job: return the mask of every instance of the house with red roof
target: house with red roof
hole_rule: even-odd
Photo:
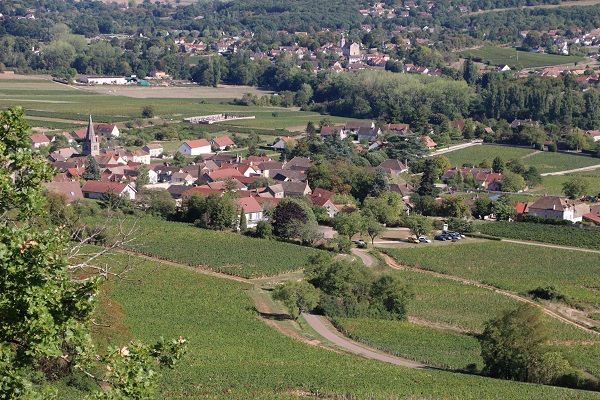
[[[110,192],[131,200],[135,200],[136,191],[129,183],[111,182],[107,182],[88,180],[81,189],[84,198],[97,199],[103,199],[106,193]]]
[[[343,139],[347,137],[342,126],[323,126],[320,131],[320,135],[322,139],[322,140],[326,140],[326,138],[333,135],[338,136],[338,138]]]
[[[198,140],[185,141],[177,150],[182,154],[190,156],[195,156],[203,154],[207,154],[211,153],[211,146],[209,142],[205,139],[196,139]]]
[[[54,137],[49,137],[43,134],[33,134],[28,137],[31,143],[31,144],[34,149],[38,149],[43,146],[49,146],[53,141],[54,143]]]
[[[215,147],[222,151],[227,149],[227,147],[231,147],[235,146],[235,144],[232,139],[231,139],[227,136],[222,136],[211,139],[210,144]]]
[[[427,149],[432,150],[435,148],[437,144],[428,136],[426,134],[425,136],[421,136],[421,140],[423,144]]]
[[[313,191],[311,195],[311,199],[312,203],[316,206],[326,208],[327,212],[329,218],[333,218],[340,211],[333,202],[333,198],[335,195],[335,193],[321,188],[318,188]]]
[[[75,201],[81,200],[84,198],[79,182],[75,181],[51,181],[43,184],[44,188],[49,192],[50,192],[65,196],[67,203],[71,203]]]
[[[585,132],[585,136],[586,135],[590,137],[596,142],[596,141],[600,141],[600,130],[589,130]]]
[[[240,198],[236,198],[235,201],[239,209],[243,211],[246,217],[246,223],[248,228],[254,228],[259,222],[264,220],[263,209],[255,197],[242,197]]]

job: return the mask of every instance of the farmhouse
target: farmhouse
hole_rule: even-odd
[[[220,136],[222,137],[217,137],[212,139],[210,142],[211,145],[217,148],[222,151],[227,149],[225,148],[230,147],[235,145],[235,144],[232,139],[231,139],[227,136]]]
[[[107,136],[118,137],[120,136],[120,134],[119,130],[116,125],[110,124],[99,123],[94,125],[94,130],[98,133],[103,136]]]
[[[186,141],[179,147],[178,151],[185,155],[194,156],[203,154],[207,154],[211,153],[211,146],[209,142],[205,139],[198,139],[196,140]]]
[[[590,213],[590,207],[584,203],[576,203],[564,198],[553,196],[545,196],[528,206],[528,214],[531,215],[543,218],[552,219],[560,219],[569,220],[573,222],[581,222],[583,215]]]
[[[48,146],[54,141],[54,137],[50,138],[47,136],[43,134],[33,134],[28,137],[31,143],[31,144],[34,149],[38,149],[43,146]]]
[[[162,145],[153,143],[149,144],[147,144],[141,149],[148,153],[149,153],[150,157],[158,157],[163,153],[163,149]]]
[[[136,190],[130,185],[126,183],[93,181],[91,180],[86,182],[81,189],[84,198],[97,199],[103,199],[106,193],[110,192],[131,200],[135,200]]]
[[[254,228],[260,221],[264,220],[263,213],[263,209],[258,202],[255,197],[243,197],[235,199],[236,204],[238,205],[239,209],[243,210],[246,218],[246,223],[248,228]]]
[[[70,181],[60,182],[52,181],[44,184],[45,189],[50,192],[65,196],[67,203],[71,203],[75,201],[80,200],[84,198],[79,182],[75,181]]]

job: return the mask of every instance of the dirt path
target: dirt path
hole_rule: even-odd
[[[552,172],[540,174],[542,176],[548,176],[563,175],[575,172],[585,171],[589,171],[594,170],[600,168],[600,164],[596,165],[569,170],[554,172]]]
[[[372,266],[374,262],[372,257],[364,252],[356,248],[352,248],[351,251],[354,255],[358,256],[367,267],[371,267]]]
[[[515,294],[511,292],[504,290],[475,281],[453,275],[444,274],[432,271],[421,269],[399,264],[389,256],[385,254],[382,254],[388,266],[394,269],[401,270],[406,270],[434,276],[440,278],[453,280],[464,284],[471,285],[493,291],[497,293],[514,299],[520,302],[527,303],[541,308],[545,314],[560,321],[571,325],[577,328],[593,334],[600,335],[600,333],[590,329],[566,318],[533,301]]]
[[[303,316],[309,325],[320,335],[331,342],[353,353],[359,354],[367,358],[374,359],[410,368],[431,368],[426,366],[391,356],[379,353],[359,345],[355,342],[349,340],[339,335],[341,335],[331,324],[323,322],[320,317],[312,314],[302,313]]]
[[[508,239],[502,239],[502,241],[512,243],[527,245],[552,248],[568,250],[595,253],[599,253],[600,255],[600,250],[589,249],[573,247],[559,245],[539,243],[533,242],[514,240]]]

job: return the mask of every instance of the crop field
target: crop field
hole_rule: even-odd
[[[600,164],[600,159],[592,157],[573,155],[563,153],[539,152],[531,156],[524,158],[523,161],[529,167],[533,166],[537,168],[538,172],[542,173],[562,171],[586,167]]]
[[[481,233],[488,235],[509,239],[533,241],[559,245],[600,250],[600,231],[591,229],[584,229],[567,226],[557,226],[541,224],[523,223],[495,222],[497,223],[485,223],[475,225],[475,229]]]
[[[252,238],[231,233],[206,230],[197,228],[190,224],[175,222],[168,222],[154,218],[145,218],[139,221],[140,231],[139,244],[132,245],[131,249],[146,255],[197,267],[207,268],[224,273],[249,278],[275,275],[301,269],[307,265],[310,256],[320,251],[315,249],[288,243]]]
[[[325,117],[317,113],[300,111],[296,108],[241,106],[229,104],[232,98],[241,96],[252,88],[241,87],[215,88],[192,87],[188,88],[168,87],[116,87],[105,85],[90,87],[75,87],[57,83],[44,79],[9,79],[1,80],[0,95],[0,108],[21,106],[27,113],[40,118],[27,120],[33,126],[60,128],[57,122],[80,124],[87,121],[87,115],[99,116],[96,122],[123,122],[141,118],[142,106],[151,105],[155,108],[155,117],[168,121],[182,119],[186,117],[224,113],[256,116],[256,120],[244,120],[232,121],[232,125],[251,129],[262,128],[268,130],[293,128],[294,131],[301,131],[310,120],[316,124]],[[344,122],[348,119],[329,117],[335,122]],[[147,99],[138,93],[148,92]],[[284,131],[272,133],[276,135],[284,135]],[[223,95],[216,99],[217,93]]]
[[[447,329],[439,329],[401,321],[376,320],[365,318],[356,319],[340,318],[335,321],[337,327],[341,329],[343,333],[353,339],[391,354],[440,368],[466,370],[469,364],[474,364],[479,371],[483,365],[480,355],[481,349],[477,340],[473,335],[454,331]]]
[[[521,51],[517,51],[513,48],[509,48],[493,46],[485,46],[475,50],[468,50],[461,53],[462,57],[472,57],[477,61],[499,66],[507,65],[512,68],[518,66],[525,68],[533,68],[567,64],[583,61],[584,57],[554,55],[548,54],[543,54]]]
[[[485,242],[436,247],[406,249],[400,250],[386,249],[385,251],[400,263],[419,268],[462,277],[481,282],[496,287],[520,293],[526,293],[530,290],[551,285],[570,300],[596,307],[600,306],[600,254],[550,248],[546,248],[503,242]]]
[[[183,336],[189,343],[188,353],[180,365],[164,374],[158,398],[176,399],[208,397],[233,399],[268,398],[289,399],[308,396],[331,398],[395,399],[400,398],[455,398],[465,399],[530,398],[561,399],[571,397],[598,398],[596,393],[512,382],[432,370],[414,370],[324,350],[281,335],[258,319],[250,299],[244,292],[250,286],[180,269],[161,266],[156,263],[150,263],[133,273],[131,279],[116,282],[110,295],[111,301],[119,303],[125,315],[124,323],[131,328],[131,334],[140,341],[152,343],[162,336],[167,338]],[[120,343],[125,344],[131,338],[128,334]]]

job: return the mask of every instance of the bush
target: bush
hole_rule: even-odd
[[[532,296],[536,299],[540,299],[556,301],[565,300],[565,296],[561,293],[553,286],[547,286],[545,287],[539,287],[535,289],[528,291],[528,294]]]
[[[525,214],[524,216],[523,214],[523,222],[538,223],[542,224],[555,225],[572,225],[572,222],[568,220],[560,219],[545,218],[537,216]]]

